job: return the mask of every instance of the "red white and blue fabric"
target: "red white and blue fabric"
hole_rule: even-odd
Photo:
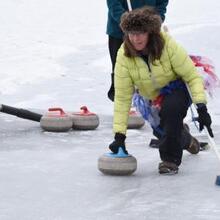
[[[211,60],[206,57],[200,56],[190,55],[190,57],[197,68],[199,73],[200,73],[204,80],[204,87],[210,97],[213,97],[213,93],[215,89],[215,88],[220,86],[220,81],[216,74],[215,73],[215,69],[213,64]]]

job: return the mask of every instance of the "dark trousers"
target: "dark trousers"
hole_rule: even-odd
[[[123,42],[123,39],[113,38],[115,37],[109,36],[108,42],[109,52],[112,64],[112,74],[114,71],[114,69],[116,61],[117,54],[118,50]]]
[[[183,129],[183,120],[186,116],[189,104],[189,96],[186,91],[182,89],[177,89],[179,90],[175,90],[170,94],[166,95],[162,104],[160,114],[161,121],[160,124],[165,133],[165,134],[162,138],[159,145],[159,150],[160,156],[162,161],[167,161],[172,162],[178,165],[182,164],[181,163],[183,150],[181,142],[181,136]]]
[[[114,71],[116,60],[118,50],[123,42],[123,40],[122,39],[118,39],[111,36],[109,36],[108,47],[109,45],[109,52],[112,64],[111,82],[111,85],[109,90],[107,94],[109,99],[112,101],[114,101],[115,92],[114,85]]]

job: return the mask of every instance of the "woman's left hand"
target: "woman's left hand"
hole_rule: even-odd
[[[201,103],[202,104],[197,104],[197,110],[199,117],[198,116],[199,128],[201,132],[204,128],[204,126],[206,127],[208,132],[211,137],[214,137],[211,127],[211,124],[212,122],[210,114],[208,113],[206,105]]]

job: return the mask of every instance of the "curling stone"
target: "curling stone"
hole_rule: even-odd
[[[119,152],[116,154],[111,153],[107,153],[98,158],[98,169],[103,173],[109,175],[130,175],[136,171],[137,167],[137,162],[136,158],[131,155],[127,154],[126,155],[122,149],[123,148],[119,148]]]
[[[80,130],[92,130],[97,128],[99,124],[99,120],[98,116],[94,113],[90,112],[86,106],[83,106],[79,109],[82,111],[78,112],[72,113],[70,115],[72,119],[73,123],[73,129]]]
[[[145,121],[139,112],[138,112],[134,110],[130,110],[129,114],[128,123],[128,129],[138,129],[144,126],[145,122]]]
[[[40,125],[43,130],[53,132],[65,132],[71,129],[73,124],[72,119],[69,115],[64,112],[62,108],[49,108],[47,113],[44,115],[43,116],[40,121]]]

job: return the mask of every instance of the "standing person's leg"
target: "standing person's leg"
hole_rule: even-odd
[[[114,93],[115,95],[114,90],[114,69],[116,61],[117,54],[118,50],[123,42],[123,39],[113,38],[115,37],[109,36],[108,46],[109,48],[109,52],[112,64],[111,82],[111,84],[110,88],[108,92],[108,98],[112,101],[114,101]]]
[[[167,165],[171,169],[178,171],[178,167],[181,163],[182,155],[183,150],[181,144],[181,135],[183,128],[183,120],[187,113],[188,106],[189,102],[189,97],[185,90],[181,89],[174,91],[170,94],[165,96],[164,100],[162,104],[160,114],[161,120],[161,124],[165,133],[165,134],[161,141],[159,145],[159,150],[161,159],[163,162],[159,165],[159,170],[161,173],[160,166]],[[162,169],[163,172],[163,166]]]

